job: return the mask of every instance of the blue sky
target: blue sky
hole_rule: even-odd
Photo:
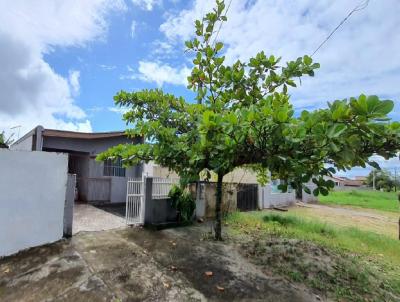
[[[0,1],[0,129],[9,133],[16,132],[11,127],[18,126],[21,135],[38,124],[51,128],[84,131],[105,131],[125,129],[120,113],[114,106],[112,98],[118,90],[135,90],[158,87],[192,101],[193,95],[185,89],[185,78],[191,67],[189,54],[184,53],[183,42],[190,37],[193,31],[193,22],[213,6],[213,0],[111,0],[55,1],[50,0],[26,1],[20,0],[10,1]],[[300,87],[291,91],[293,104],[298,111],[325,107],[327,101],[363,94],[374,94],[394,100],[396,105],[392,117],[400,121],[400,17],[400,2],[396,0],[371,0],[367,8],[354,14],[318,52],[313,58],[322,64],[315,78],[304,78]],[[305,54],[310,54],[329,33],[360,0],[321,1],[303,0],[291,1],[259,0],[232,0],[228,16],[228,22],[223,25],[219,38],[225,43],[226,61],[230,63],[238,59],[245,60],[263,49],[268,54],[284,57],[282,61],[295,59]],[[381,163],[386,167],[399,166],[398,160]],[[356,170],[354,174],[364,174],[365,170]]]
[[[121,119],[120,112],[110,111],[114,106],[113,97],[117,91],[122,90],[130,91],[158,87],[156,83],[149,82],[133,78],[133,70],[137,70],[140,61],[147,58],[153,59],[157,57],[154,53],[157,48],[156,42],[162,40],[164,35],[158,30],[164,20],[163,16],[166,6],[155,5],[151,10],[143,9],[134,4],[127,3],[127,10],[122,13],[112,14],[108,19],[109,26],[105,37],[101,40],[92,42],[85,47],[57,48],[48,54],[44,58],[56,72],[67,78],[71,70],[79,70],[79,77],[80,93],[75,99],[77,104],[87,113],[93,131],[107,131],[124,129],[125,125]],[[193,99],[192,94],[182,85],[173,85],[165,83],[162,88],[177,95],[182,95],[189,99]],[[171,2],[167,8],[171,10],[180,10],[188,7],[182,3]],[[171,66],[175,63],[179,64],[179,59],[170,56],[167,61]],[[178,51],[183,51],[183,44]],[[134,29],[131,28],[134,21]]]

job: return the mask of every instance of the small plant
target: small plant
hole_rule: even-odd
[[[183,222],[189,222],[192,220],[193,214],[194,211],[196,206],[195,201],[189,192],[176,185],[174,185],[171,189],[168,196],[171,198],[172,202],[172,206],[178,211],[179,219]]]
[[[13,134],[11,135],[7,138],[5,136],[5,132],[3,131],[4,132],[0,132],[0,148],[9,148],[9,147],[13,142],[13,138],[12,140]]]

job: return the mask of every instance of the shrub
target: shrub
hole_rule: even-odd
[[[195,201],[189,192],[176,185],[174,185],[171,189],[169,193],[169,197],[171,198],[172,202],[172,206],[178,211],[179,219],[184,222],[189,222],[192,220],[193,214],[194,211],[196,206]]]

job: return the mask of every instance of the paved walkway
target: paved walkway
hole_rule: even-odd
[[[77,203],[74,205],[73,226],[73,234],[83,231],[99,231],[116,229],[126,227],[125,220],[122,218],[97,208],[91,205],[87,204],[81,204]]]
[[[321,302],[318,298],[307,289],[291,284],[283,278],[269,276],[241,256],[233,244],[202,240],[204,232],[209,228],[186,227],[171,230],[151,231],[140,228],[129,228],[98,232],[82,232],[68,240],[63,240],[51,245],[34,248],[0,260],[0,301],[14,302],[59,301],[111,302],[158,301],[184,302],[189,301],[212,301]],[[204,273],[212,270],[212,276]]]

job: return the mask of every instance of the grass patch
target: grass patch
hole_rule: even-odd
[[[256,259],[261,259],[259,264],[271,269],[276,273],[284,275],[295,282],[301,282],[323,294],[333,296],[338,300],[343,298],[347,301],[362,301],[366,298],[376,301],[392,301],[390,293],[400,296],[400,241],[392,239],[386,236],[350,227],[339,227],[313,219],[297,216],[290,213],[252,212],[237,212],[228,216],[226,221],[232,228],[233,232],[250,236],[252,240],[243,249],[250,253],[250,258],[257,255]],[[371,291],[375,291],[376,293],[371,296]]]
[[[379,210],[393,212],[399,212],[399,204],[396,192],[384,192],[368,190],[352,190],[350,191],[336,191],[330,192],[330,194],[326,196],[320,196],[319,199],[320,203],[330,205],[345,205]]]
[[[227,222],[244,230],[261,230],[277,236],[284,236],[288,238],[296,238],[306,240],[310,240],[328,247],[337,249],[338,248],[380,259],[396,264],[400,266],[400,241],[385,236],[351,227],[336,227],[331,224],[324,223],[316,219],[312,219],[295,216],[289,213],[245,212],[236,212],[227,217]]]

